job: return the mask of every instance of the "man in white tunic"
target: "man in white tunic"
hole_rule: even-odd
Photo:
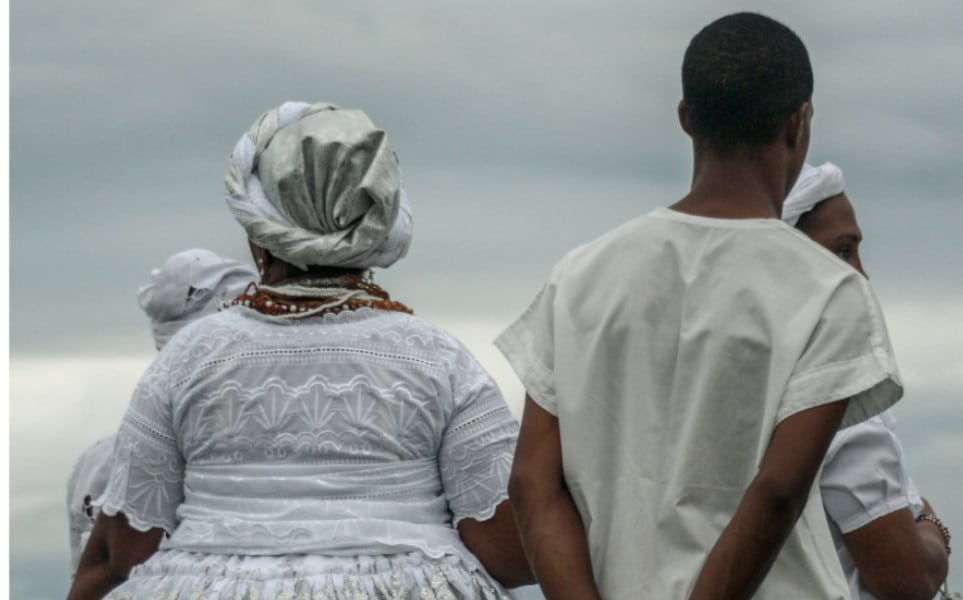
[[[893,404],[902,390],[881,314],[867,280],[779,220],[782,201],[799,173],[808,148],[811,118],[812,72],[804,45],[788,28],[759,14],[724,16],[694,37],[684,58],[680,124],[693,139],[694,173],[691,192],[671,207],[656,210],[572,251],[558,264],[527,312],[496,341],[523,381],[528,394],[509,491],[529,559],[547,598],[809,598],[832,599],[849,597],[814,481],[830,440],[839,427],[859,422]]]

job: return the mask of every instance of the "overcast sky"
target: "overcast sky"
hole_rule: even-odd
[[[896,410],[915,476],[925,495],[963,532],[963,441],[963,238],[963,167],[963,79],[963,5],[956,0],[911,3],[887,0],[801,3],[693,1],[388,2],[137,2],[13,0],[10,7],[11,180],[10,213],[12,584],[26,597],[59,596],[53,575],[66,577],[66,533],[62,503],[67,470],[80,449],[117,425],[129,391],[152,349],[146,321],[136,303],[136,289],[169,254],[192,246],[247,260],[245,237],[225,207],[222,192],[226,158],[240,135],[261,112],[286,100],[327,101],[366,111],[387,133],[400,158],[415,217],[416,234],[408,257],[375,279],[418,313],[463,335],[516,404],[521,388],[489,343],[523,309],[552,265],[568,249],[654,207],[672,203],[687,192],[690,170],[689,144],[675,120],[682,52],[693,34],[714,18],[739,9],[759,10],[790,25],[808,45],[815,72],[815,117],[810,159],[841,165],[864,233],[863,260],[884,307],[907,385],[906,401]],[[963,565],[954,557],[955,582]]]

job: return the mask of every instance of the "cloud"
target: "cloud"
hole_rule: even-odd
[[[884,308],[887,325],[901,371],[905,380],[908,390],[915,386],[941,390],[959,390],[963,379],[963,326],[959,302],[947,299],[927,302],[914,302],[899,300],[886,304]],[[963,398],[957,398],[952,405],[942,408],[958,410]]]
[[[173,2],[150,5],[94,0],[84,3],[15,1],[10,6],[11,183],[10,187],[11,347],[15,356],[13,456],[39,439],[69,438],[70,422],[27,405],[34,401],[109,404],[82,371],[98,372],[125,405],[133,364],[123,377],[77,362],[82,355],[109,362],[118,354],[150,351],[147,323],[133,299],[136,289],[168,254],[198,245],[240,259],[248,258],[243,235],[224,208],[221,185],[227,156],[242,131],[264,110],[286,99],[327,100],[365,109],[387,132],[400,157],[414,206],[416,234],[410,256],[376,279],[419,314],[457,330],[493,371],[510,400],[521,393],[516,380],[488,342],[522,311],[563,252],[615,225],[684,194],[690,181],[691,151],[674,118],[682,52],[692,35],[711,20],[733,10],[758,10],[790,24],[807,43],[816,73],[816,111],[811,159],[841,165],[866,238],[862,253],[888,317],[914,411],[901,417],[914,448],[925,442],[915,433],[935,426],[944,437],[961,428],[952,408],[961,394],[958,300],[963,294],[959,273],[963,138],[963,122],[956,117],[963,97],[963,83],[954,78],[963,53],[957,25],[963,18],[963,5],[953,0],[933,0],[924,7],[897,1],[800,4],[630,1],[442,4],[427,1],[328,3],[294,0],[275,7],[247,1]],[[41,448],[36,469],[11,464],[17,493],[56,488],[66,467]],[[938,493],[959,497],[959,483],[943,472]],[[941,445],[929,458],[956,449]]]

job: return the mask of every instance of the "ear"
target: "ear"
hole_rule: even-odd
[[[812,106],[811,102],[804,102],[790,115],[785,128],[785,138],[788,147],[795,149],[801,144],[808,144],[809,134],[809,129],[812,116]]]
[[[688,121],[687,111],[684,100],[680,100],[677,109],[678,117],[680,125],[684,132],[691,137],[692,135]]]

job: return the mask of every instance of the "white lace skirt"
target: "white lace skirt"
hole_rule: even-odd
[[[299,600],[402,600],[509,599],[510,595],[482,569],[469,567],[460,558],[449,556],[434,560],[418,553],[370,557],[326,557],[313,555],[257,556],[220,555],[193,553],[180,550],[160,550],[145,563],[133,569],[128,580],[108,595],[107,599],[156,600],[265,600],[270,599]]]

